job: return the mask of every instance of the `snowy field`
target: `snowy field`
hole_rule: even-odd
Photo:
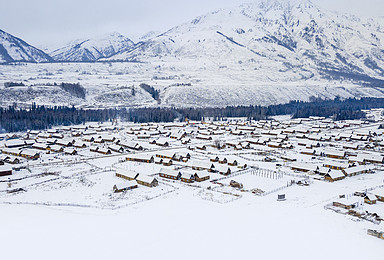
[[[216,63],[203,59],[196,64],[196,60],[177,62],[164,62],[134,63],[130,62],[80,63],[27,64],[11,65],[0,65],[0,106],[7,107],[15,102],[20,106],[30,106],[32,102],[42,105],[61,105],[88,108],[106,108],[146,106],[187,107],[218,107],[248,105],[267,105],[285,103],[299,98],[304,101],[309,101],[311,97],[317,97],[325,99],[332,99],[338,96],[342,98],[361,97],[382,97],[382,92],[374,88],[360,86],[350,83],[343,83],[325,80],[317,77],[304,80],[301,73],[288,76],[284,72],[275,79],[271,79],[270,71],[277,71],[278,69],[265,67],[263,71],[256,75],[253,66],[244,68],[236,66],[218,70]],[[78,83],[86,89],[86,99],[74,96],[57,86],[52,86],[53,83]],[[139,86],[143,83],[148,84],[160,91],[160,103]],[[7,82],[22,82],[25,87],[2,87]]]

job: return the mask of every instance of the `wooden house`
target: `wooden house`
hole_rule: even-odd
[[[14,140],[9,140],[4,143],[4,146],[7,148],[18,148],[26,146],[26,144],[24,140],[16,139],[12,139]]]
[[[64,150],[64,148],[62,146],[58,145],[51,145],[49,149],[50,151],[55,152],[63,152]]]
[[[86,148],[87,147],[86,143],[80,141],[76,141],[73,145],[74,147],[79,148]]]
[[[137,162],[150,163],[154,162],[154,157],[150,155],[142,154],[133,154],[126,157],[127,162],[128,161],[133,161]]]
[[[112,151],[122,153],[124,152],[124,148],[122,146],[114,144],[110,145],[107,147]]]
[[[370,170],[371,169],[364,165],[359,165],[357,166],[344,169],[343,170],[344,173],[348,176],[354,176],[360,174],[368,173]]]
[[[330,181],[328,182],[332,182],[340,180],[345,178],[345,177],[344,173],[340,170],[332,170],[330,171],[324,176],[325,180]]]
[[[36,143],[32,145],[32,148],[40,150],[49,150],[50,148],[50,146],[46,144],[42,143]]]
[[[11,164],[18,164],[20,163],[20,159],[12,155],[9,155],[5,156],[5,158],[1,159],[5,162]]]
[[[108,155],[112,153],[110,149],[106,148],[100,148],[96,151],[99,153],[106,155]]]
[[[187,171],[183,171],[180,176],[180,180],[183,182],[188,183],[193,183],[194,181],[194,173],[192,172]]]
[[[344,159],[346,155],[346,152],[344,151],[329,150],[325,150],[324,153],[326,157],[337,159]]]
[[[94,142],[95,138],[94,136],[85,136],[85,138],[84,136],[82,140],[86,142]]]
[[[100,138],[95,138],[93,142],[96,143],[101,143],[99,144],[106,142],[102,139],[104,138],[98,137]]]
[[[104,141],[102,142],[113,142],[117,139],[115,137],[110,135],[105,135],[107,136],[103,136],[100,138]]]
[[[341,198],[334,201],[333,201],[332,205],[336,207],[338,207],[349,210],[350,209],[352,209],[358,207],[362,200],[356,197],[351,197],[353,198]]]
[[[0,165],[0,176],[3,176],[12,175],[12,167],[11,167],[7,165]]]
[[[53,132],[52,137],[58,139],[63,139],[64,137],[64,135],[60,133],[54,133]]]
[[[77,155],[77,150],[73,148],[66,147],[65,149],[64,147],[64,153],[68,155]]]
[[[176,160],[176,153],[172,151],[160,151],[156,153],[156,157],[163,158],[163,159],[167,159]]]
[[[179,171],[166,168],[161,168],[159,174],[160,177],[169,179],[176,180],[180,179],[181,175],[181,172]]]
[[[371,193],[367,193],[365,197],[364,198],[364,202],[367,204],[376,204],[377,198],[375,195]]]
[[[228,165],[233,166],[237,166],[238,164],[237,160],[232,158],[228,158],[227,161]]]
[[[55,143],[55,144],[67,147],[71,147],[75,141],[74,139],[64,139],[60,140],[57,140]]]
[[[197,182],[201,182],[207,180],[211,179],[210,178],[209,172],[203,171],[198,171],[200,172],[196,172],[194,175],[194,180]]]
[[[29,160],[34,160],[39,158],[40,156],[39,152],[38,152],[35,150],[24,150],[20,152],[20,156]]]
[[[218,162],[219,161],[219,157],[218,156],[214,156],[210,158],[210,161],[213,162]]]
[[[212,162],[208,161],[196,160],[190,160],[188,163],[190,167],[194,170],[199,170],[199,171],[203,170],[214,171],[215,166]]]
[[[129,149],[136,150],[143,150],[143,148],[139,143],[135,142],[121,142],[118,144]]]
[[[168,140],[164,138],[159,138],[161,139],[156,140],[156,145],[162,146],[164,147],[168,147],[169,145],[169,144]]]
[[[202,144],[197,144],[196,147],[196,149],[202,150],[206,150],[206,148],[207,150],[206,145]]]
[[[372,193],[376,196],[378,201],[383,202],[384,202],[384,188],[379,188],[372,191]]]
[[[157,164],[162,164],[163,162],[163,158],[155,157],[154,158],[154,163]]]
[[[228,175],[232,173],[231,167],[226,165],[216,165],[215,167],[215,171],[219,173],[220,174],[224,175]]]
[[[115,175],[118,177],[128,180],[135,180],[139,175],[139,173],[125,169],[121,168],[117,168],[116,171]]]
[[[295,171],[306,172],[313,171],[311,172],[316,172],[318,170],[318,166],[313,164],[308,164],[300,163],[296,162],[296,163],[291,164],[290,168]]]
[[[282,144],[278,142],[269,142],[268,145],[268,147],[275,148],[281,148]]]
[[[141,185],[143,185],[149,187],[154,187],[158,186],[158,180],[154,177],[142,174],[141,174],[136,178],[136,182]]]
[[[343,170],[349,167],[349,164],[348,163],[333,161],[328,161],[323,163],[323,166],[331,169],[339,170]]]
[[[99,148],[98,146],[90,146],[90,151],[93,152],[97,152]]]
[[[116,193],[122,192],[130,190],[137,188],[138,188],[138,185],[136,181],[125,181],[127,182],[122,182],[114,185],[113,187],[113,191]]]
[[[219,157],[218,162],[221,164],[227,164],[228,162],[227,158],[225,157]]]
[[[165,166],[171,166],[173,163],[174,162],[170,159],[163,159],[162,164]]]

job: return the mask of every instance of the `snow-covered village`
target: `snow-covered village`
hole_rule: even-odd
[[[27,207],[50,207],[63,210],[92,212],[101,210],[109,212],[156,206],[153,212],[159,211],[162,204],[176,200],[178,204],[187,205],[188,211],[196,211],[200,202],[207,207],[223,207],[236,208],[246,204],[257,205],[264,214],[276,214],[282,208],[300,212],[318,214],[333,224],[340,223],[341,227],[350,227],[349,231],[358,234],[359,238],[368,241],[376,247],[382,247],[384,210],[384,132],[382,128],[383,108],[367,111],[369,120],[334,121],[328,118],[316,117],[292,119],[284,116],[269,120],[249,121],[243,118],[232,118],[220,121],[190,121],[171,123],[152,123],[138,124],[115,121],[53,128],[46,131],[33,130],[22,133],[1,134],[0,181],[0,205],[23,205]],[[207,219],[202,211],[192,213],[185,220],[185,228],[193,227],[200,221],[207,221],[215,226],[215,219]],[[172,221],[184,222],[170,218],[168,223],[159,223],[157,214],[168,214],[162,210],[151,217],[151,225],[172,225]],[[294,228],[303,229],[313,229],[307,225]],[[191,225],[192,217],[197,217],[197,223]],[[272,219],[288,217],[274,215]]]
[[[138,1],[108,0],[27,1],[14,0],[3,4],[0,10],[0,231],[0,260],[85,260],[125,259],[156,260],[255,260],[339,260],[384,259],[384,2],[373,0],[199,0]]]

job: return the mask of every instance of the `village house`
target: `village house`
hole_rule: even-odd
[[[64,153],[68,155],[77,155],[77,150],[73,148],[67,147],[65,148],[64,149]]]
[[[168,140],[164,138],[159,138],[161,139],[156,140],[156,145],[166,147],[170,146],[169,145],[169,144]]]
[[[318,166],[317,166],[313,164],[307,164],[296,162],[292,164],[291,164],[290,168],[295,171],[306,172],[313,171],[311,172],[316,172],[318,170]]]
[[[215,165],[215,171],[219,173],[219,174],[226,175],[230,175],[232,172],[231,167],[226,165],[224,165],[218,164],[220,165]]]
[[[114,185],[113,187],[113,191],[116,193],[122,192],[130,190],[137,188],[138,188],[138,185],[136,181],[125,181],[127,182],[122,182]]]
[[[322,153],[324,153],[326,157],[337,159],[344,159],[346,155],[346,152],[345,151],[329,150],[324,150],[324,152]]]
[[[159,172],[159,175],[160,177],[174,180],[178,180],[181,176],[181,172],[179,171],[167,168],[161,168]]]
[[[72,146],[75,141],[74,139],[63,139],[61,140],[57,140],[55,143],[55,144],[63,146],[68,147]]]
[[[46,144],[42,143],[34,143],[36,144],[32,145],[32,148],[40,150],[49,150],[50,146]]]
[[[323,166],[331,169],[339,170],[343,170],[349,167],[349,164],[345,162],[331,161],[327,161],[323,163]]]
[[[39,158],[40,156],[39,152],[35,150],[27,149],[29,150],[23,150],[20,152],[20,156],[29,160],[34,160]]]
[[[86,143],[85,143],[81,141],[76,141],[73,145],[74,147],[79,148],[86,148],[87,147]]]
[[[337,207],[349,210],[350,209],[357,208],[360,204],[361,206],[362,202],[360,198],[355,197],[351,197],[349,198],[340,198],[334,201],[333,201],[332,205],[336,207]]]
[[[359,165],[357,166],[344,169],[343,170],[344,173],[348,176],[354,176],[360,174],[362,174],[370,172],[371,169],[368,167],[364,165]]]
[[[139,173],[129,170],[122,168],[117,168],[116,171],[115,175],[118,177],[128,180],[135,180],[139,175]]]
[[[11,139],[13,140],[9,140],[4,143],[4,146],[7,148],[18,148],[26,146],[26,144],[24,140],[16,139]]]
[[[12,173],[13,171],[11,166],[5,165],[0,165],[0,176],[3,176],[12,175]]]
[[[180,179],[182,182],[189,183],[193,183],[194,181],[194,172],[187,171],[183,171],[182,173],[181,171]]]
[[[143,150],[143,148],[139,143],[135,142],[120,142],[120,144],[118,144],[129,149],[136,150]]]
[[[150,155],[144,154],[133,154],[126,157],[127,162],[128,161],[133,161],[146,163],[150,163],[154,162],[154,157]]]
[[[159,185],[158,182],[158,180],[154,177],[143,174],[138,174],[140,175],[136,178],[136,182],[141,185],[148,187],[155,187]]]
[[[364,198],[364,202],[367,204],[376,204],[377,198],[374,194],[370,193],[367,193],[365,197]]]
[[[188,166],[192,168],[194,170],[203,170],[214,171],[214,170],[215,167],[213,163],[209,161],[195,160],[191,160],[188,162]]]
[[[55,152],[63,152],[64,150],[64,148],[62,146],[58,145],[51,145],[49,149],[50,151]]]
[[[206,145],[202,144],[198,144],[194,147],[196,147],[196,149],[202,150],[206,150],[206,148],[207,150]]]
[[[107,147],[112,151],[120,153],[123,153],[124,152],[124,148],[122,146],[114,144],[110,145]]]
[[[199,171],[194,174],[194,180],[197,182],[201,182],[207,180],[211,179],[210,178],[209,172],[207,171]]]
[[[97,152],[102,154],[107,155],[112,153],[110,149],[102,147],[100,147],[97,151]]]
[[[326,175],[325,173],[324,179],[330,182],[332,182],[344,179],[345,177],[344,173],[340,170],[333,170],[329,171]]]

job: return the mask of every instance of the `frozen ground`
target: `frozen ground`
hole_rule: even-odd
[[[253,259],[257,258],[268,259],[381,259],[383,244],[381,240],[366,235],[366,223],[353,221],[331,211],[324,210],[322,206],[305,207],[293,198],[307,188],[295,187],[287,192],[288,200],[284,202],[277,202],[274,195],[262,198],[251,196],[225,204],[220,204],[202,199],[190,190],[179,191],[171,195],[117,211],[106,211],[95,209],[76,209],[64,207],[52,208],[21,205],[1,205],[1,228],[3,235],[0,240],[4,250],[2,254],[7,259],[23,259],[27,258],[50,259],[110,259],[114,258],[145,259]]]

